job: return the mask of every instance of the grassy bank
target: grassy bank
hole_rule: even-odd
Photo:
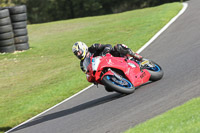
[[[132,129],[130,129],[124,133],[199,133],[200,131],[200,97],[195,99],[194,99],[182,105],[167,112],[148,121],[139,125]]]
[[[170,3],[172,4],[167,4],[156,7],[126,12],[118,14],[108,15],[103,16],[82,18],[41,24],[29,25],[28,27],[29,37],[31,49],[27,51],[11,54],[1,54],[0,59],[0,132],[4,131],[24,121],[74,94],[89,85],[79,66],[79,62],[70,50],[75,41],[82,41],[89,45],[96,43],[109,43],[111,44],[122,43],[126,44],[135,51],[141,47],[172,18],[179,12],[182,7],[181,3]]]

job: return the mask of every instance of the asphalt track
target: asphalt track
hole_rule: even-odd
[[[125,130],[158,115],[191,99],[200,96],[200,35],[200,0],[191,0],[186,3],[188,3],[188,7],[182,16],[181,16],[163,33],[148,47],[140,54],[153,60],[161,65],[165,73],[163,79],[159,81],[145,85],[137,89],[133,94],[125,96],[117,93],[109,93],[104,90],[102,86],[98,88],[94,86],[75,97],[27,123],[10,132],[23,133],[117,133],[125,131]]]

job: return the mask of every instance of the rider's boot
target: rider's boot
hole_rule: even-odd
[[[129,57],[132,57],[136,60],[141,62],[143,58],[142,56],[136,53],[135,53],[129,48],[125,45],[123,44],[118,44],[115,46],[114,47],[111,51],[114,53],[116,52],[120,54],[121,55]]]

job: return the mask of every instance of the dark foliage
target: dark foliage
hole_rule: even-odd
[[[38,23],[54,21],[59,20],[69,19],[88,16],[93,16],[107,14],[117,13],[130,10],[160,5],[160,4],[178,1],[182,1],[180,0],[11,0],[0,0],[0,6],[8,6],[24,4],[27,5],[29,23]]]

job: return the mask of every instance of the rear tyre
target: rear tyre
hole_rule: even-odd
[[[131,82],[124,78],[123,77],[123,82],[125,82],[126,85],[117,84],[119,83],[117,82],[122,82],[122,81],[119,81],[119,80],[116,82],[112,79],[116,77],[113,75],[106,75],[102,78],[102,82],[107,89],[108,87],[110,92],[112,90],[117,92],[119,93],[126,94],[130,94],[134,92],[135,91],[135,87],[133,86]]]
[[[108,92],[113,92],[113,90],[105,86],[105,90]]]
[[[151,74],[151,76],[149,80],[152,81],[156,81],[162,79],[162,78],[164,74],[164,73],[161,67],[156,63],[152,61],[152,62],[155,66],[156,67],[147,69],[150,74]]]

